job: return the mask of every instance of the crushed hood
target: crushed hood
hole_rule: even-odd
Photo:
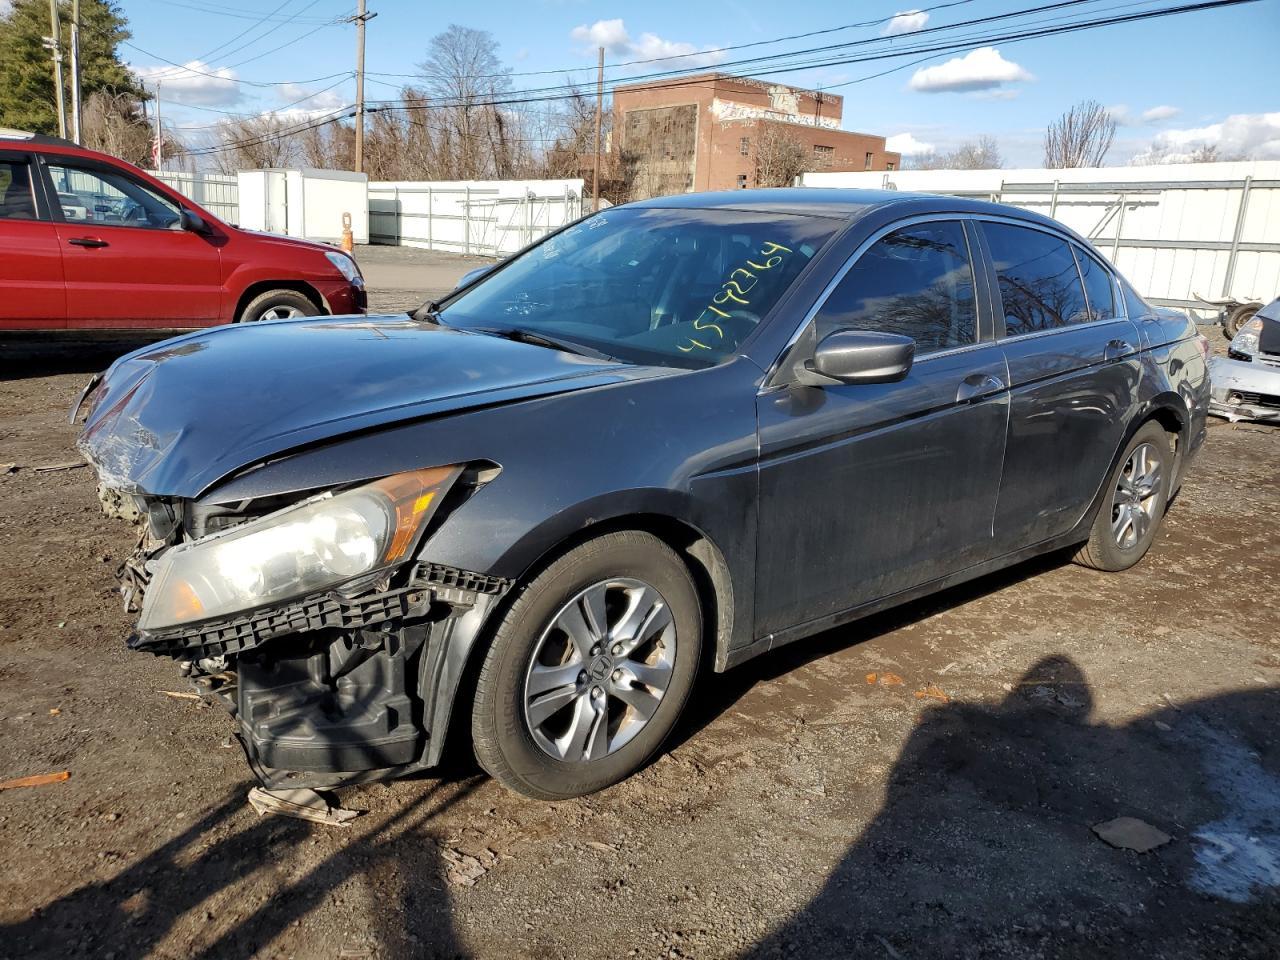
[[[90,394],[92,406],[78,444],[107,486],[129,492],[192,498],[232,472],[289,451],[354,432],[475,407],[523,400],[615,382],[639,374],[641,369],[508,340],[420,323],[403,316],[359,316],[261,323],[209,329],[146,347],[117,360]]]

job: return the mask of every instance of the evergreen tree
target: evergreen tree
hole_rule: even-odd
[[[51,33],[47,0],[15,0],[8,12],[0,18],[0,126],[56,135],[58,131],[54,77],[50,51],[43,44],[43,38]],[[119,6],[109,0],[81,0],[80,54],[82,100],[98,92],[139,102],[149,97],[118,56],[118,44],[132,36]],[[63,75],[70,128],[70,30],[71,2],[59,0],[59,16],[64,56]]]

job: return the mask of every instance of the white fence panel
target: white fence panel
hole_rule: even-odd
[[[500,181],[376,182],[369,183],[369,234],[371,243],[398,244],[477,255],[505,256],[582,215],[584,180],[561,180]]]
[[[149,171],[152,175],[224,221],[234,224],[239,223],[239,193],[237,177],[233,175],[206,173],[172,172]]]
[[[1209,312],[1197,297],[1268,301],[1280,293],[1280,161],[1263,161],[1135,167],[1062,169],[1057,170],[899,171],[887,173],[809,173],[800,178],[804,186],[884,188],[975,197],[1018,206],[1051,216],[1089,238],[1143,294],[1156,303]]]

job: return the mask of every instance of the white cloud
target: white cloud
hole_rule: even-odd
[[[1220,159],[1280,160],[1280,112],[1269,113],[1232,115],[1222,122],[1194,128],[1164,130],[1154,138],[1148,150],[1133,157],[1134,163],[1155,162],[1170,163],[1187,161],[1199,147],[1216,147]]]
[[[886,150],[899,153],[905,156],[910,156],[933,152],[935,148],[934,144],[918,140],[910,131],[890,136],[886,140]]]
[[[328,90],[312,93],[305,86],[287,82],[279,87],[279,98],[290,107],[286,110],[275,111],[281,114],[299,111],[318,112],[329,112],[345,105],[348,101],[339,90]]]
[[[1107,114],[1120,126],[1128,126],[1134,124],[1134,119],[1129,107],[1125,104],[1116,104],[1105,108]]]
[[[1008,83],[1027,81],[1034,79],[1030,73],[1017,63],[1004,59],[994,47],[983,47],[939,65],[917,70],[910,80],[909,88],[918,92],[934,93],[939,92],[971,92],[996,88]]]
[[[1149,109],[1143,112],[1142,117],[1143,121],[1150,124],[1158,123],[1167,120],[1171,119],[1181,113],[1180,108],[1168,105],[1160,105]]]
[[[182,67],[165,66],[153,67],[132,67],[133,72],[139,77],[148,89],[154,92],[159,82],[161,98],[168,101],[199,106],[223,106],[237,103],[241,98],[241,92],[234,71],[229,68],[215,69],[200,60],[191,60]]]
[[[897,13],[889,22],[881,32],[881,36],[895,36],[915,32],[923,29],[929,18],[929,14],[923,11],[914,10]]]
[[[681,58],[668,66],[674,68],[712,65],[724,60],[724,52],[704,48],[700,49],[691,43],[667,40],[652,33],[645,33],[633,39],[626,28],[623,20],[619,19],[599,20],[589,26],[584,24],[574,28],[571,32],[571,38],[590,47],[604,47],[607,53],[615,57],[630,59]]]

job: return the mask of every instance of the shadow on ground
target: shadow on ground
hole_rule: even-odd
[[[451,907],[438,846],[427,832],[431,820],[475,790],[475,781],[441,798],[446,785],[438,783],[392,814],[364,827],[358,820],[348,841],[296,879],[281,871],[267,898],[246,897],[243,903],[225,895],[257,870],[274,870],[287,859],[287,852],[311,842],[315,832],[335,829],[294,820],[266,816],[237,831],[232,820],[246,810],[243,789],[235,790],[203,817],[108,881],[88,884],[34,912],[28,920],[0,928],[0,955],[28,958],[58,958],[83,955],[123,960],[173,952],[174,945],[163,942],[184,915],[208,921],[216,932],[179,950],[192,959],[251,955],[331,898],[340,887],[354,879],[378,880],[380,909],[369,918],[379,955],[450,958],[463,955],[451,923]],[[221,923],[224,912],[238,915],[232,924]],[[334,943],[334,956],[343,945]]]
[[[88,375],[105,370],[118,357],[152,343],[176,335],[176,331],[160,331],[153,333],[128,332],[124,334],[106,333],[96,336],[67,334],[58,332],[41,335],[7,334],[0,337],[0,381],[22,380],[55,375],[81,373]]]
[[[815,897],[745,955],[752,960],[783,956],[826,957],[1275,957],[1280,934],[1280,751],[1277,747],[1280,689],[1261,688],[1180,704],[1117,727],[1095,721],[1090,684],[1072,660],[1056,657],[1041,661],[995,706],[949,703],[926,712],[893,767],[881,811],[848,849]],[[1140,818],[1172,837],[1172,842],[1145,854],[1109,847],[1089,827],[1122,816]]]

